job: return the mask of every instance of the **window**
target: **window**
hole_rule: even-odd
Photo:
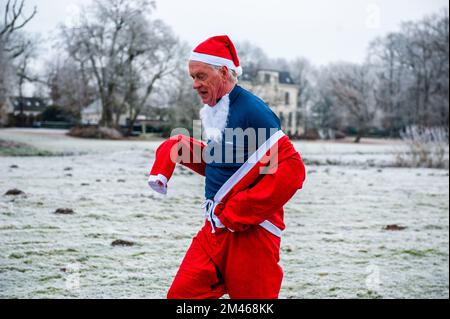
[[[291,93],[287,92],[285,94],[285,105],[289,105],[290,103],[290,94]]]
[[[299,122],[303,119],[302,118],[301,112],[296,112],[296,122],[299,123],[301,123]]]
[[[270,74],[265,74],[264,82],[267,84],[271,82],[271,78]]]
[[[294,113],[290,112],[288,118],[288,126],[291,127],[292,125],[293,118],[293,114]]]
[[[283,112],[280,112],[279,117],[281,125],[282,126],[284,126],[285,119],[284,118]]]

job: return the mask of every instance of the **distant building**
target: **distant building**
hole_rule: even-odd
[[[98,125],[101,119],[102,115],[103,107],[100,99],[97,99],[81,111],[81,120],[83,125]],[[125,113],[127,114],[122,114],[119,119],[119,124],[120,126],[124,126],[128,125],[128,112]]]
[[[46,99],[35,97],[10,97],[5,100],[7,101],[0,106],[0,125],[4,126],[12,124],[32,125],[37,118],[44,112],[48,105]]]
[[[270,107],[279,117],[282,125],[282,129],[289,135],[297,135],[301,134],[305,131],[300,125],[297,99],[299,91],[299,89],[292,79],[289,73],[275,70],[261,69],[254,72],[245,72],[245,69],[241,81],[241,85],[255,94],[265,101]]]
[[[136,119],[133,126],[132,131],[137,134],[143,133],[160,132],[164,126],[168,124],[167,108],[152,108],[152,112],[148,114],[140,114]],[[103,107],[100,99],[98,99],[82,110],[81,115],[81,120],[83,125],[98,125],[101,119]],[[119,125],[123,128],[130,126],[129,109],[128,109],[119,117]]]
[[[0,102],[0,127],[9,125],[10,121],[9,120],[9,114],[11,114],[15,111],[14,110],[13,106],[9,99],[8,100],[7,98],[5,102]]]
[[[37,116],[42,114],[48,106],[46,100],[42,98],[34,97],[13,97],[9,99],[14,109],[14,115],[18,115],[22,113],[27,116]]]

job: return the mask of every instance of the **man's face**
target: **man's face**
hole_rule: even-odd
[[[225,86],[227,74],[227,69],[222,69],[218,70],[204,63],[196,61],[189,61],[189,72],[193,80],[193,89],[197,91],[203,103],[212,106],[216,105],[217,101],[223,97],[226,93],[225,90]]]

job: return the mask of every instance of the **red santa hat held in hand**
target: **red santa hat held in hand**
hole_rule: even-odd
[[[225,66],[229,69],[235,71],[238,76],[242,75],[242,68],[240,65],[239,59],[234,45],[228,36],[223,35],[221,36],[215,36],[210,38],[203,42],[194,49],[191,54],[190,59],[192,61],[196,61],[205,63],[217,66]]]

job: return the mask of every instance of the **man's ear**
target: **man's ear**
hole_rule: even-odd
[[[222,66],[222,69],[221,67],[220,72],[224,79],[227,79],[228,78],[229,70],[227,66]]]

